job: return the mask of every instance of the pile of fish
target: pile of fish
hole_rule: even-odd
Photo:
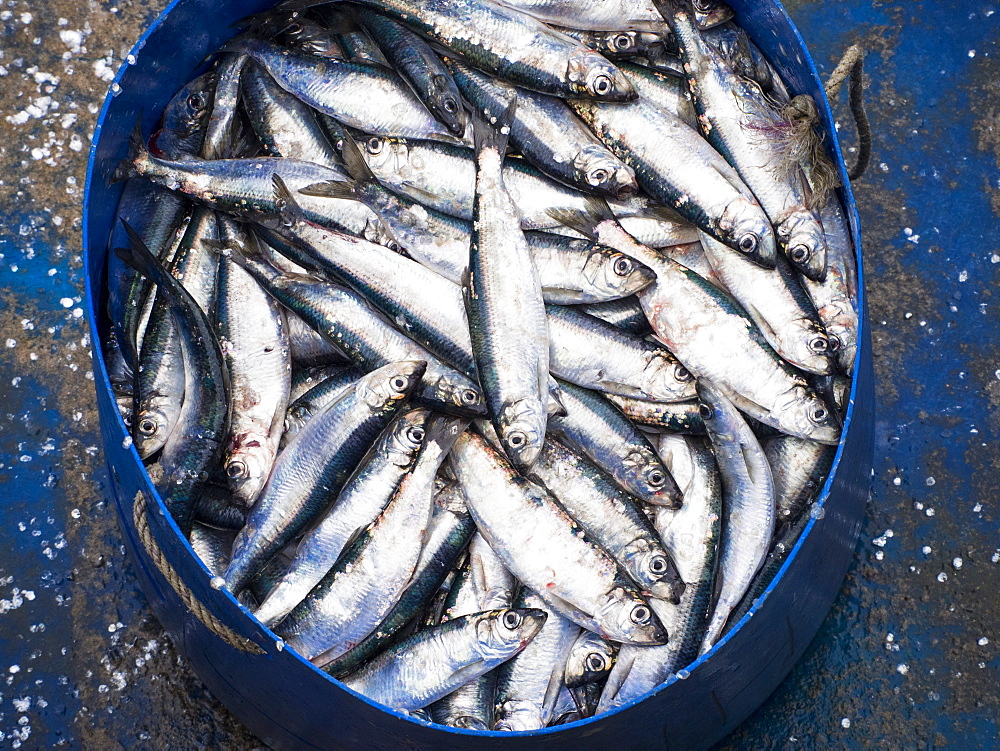
[[[172,98],[149,141],[138,127],[115,177],[126,182],[110,244],[107,362],[134,445],[177,524],[212,574],[294,650],[356,690],[387,706],[454,727],[527,731],[587,717],[641,697],[711,648],[747,611],[787,557],[831,468],[850,387],[858,325],[854,252],[819,134],[794,125],[783,113],[793,98],[780,77],[718,0],[546,0],[358,0],[352,3],[293,0],[249,19],[203,73]]]

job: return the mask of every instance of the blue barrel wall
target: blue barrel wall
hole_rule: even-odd
[[[206,685],[260,738],[277,748],[401,747],[419,749],[468,748],[473,739],[481,748],[670,749],[703,747],[723,737],[765,700],[795,663],[819,627],[839,587],[854,550],[870,484],[874,391],[868,321],[864,316],[852,395],[844,436],[832,474],[809,526],[760,604],[713,651],[690,668],[685,680],[675,678],[645,700],[587,721],[535,733],[491,734],[440,728],[380,708],[347,689],[287,649],[225,591],[212,588],[208,571],[195,557],[153,491],[117,412],[105,367],[95,352],[95,377],[105,456],[127,550],[153,611]],[[158,19],[133,50],[135,62],[120,70],[100,118],[91,156],[84,210],[84,242],[90,324],[95,342],[108,331],[103,315],[107,239],[121,187],[107,180],[126,150],[126,138],[138,116],[148,134],[169,97],[193,76],[204,56],[232,35],[231,21],[271,5],[265,1],[217,6],[204,0],[178,0]],[[824,101],[820,82],[800,37],[777,2],[732,2],[742,25],[786,77],[792,89]],[[861,245],[850,187],[842,191],[857,246]],[[834,133],[829,109],[821,107],[826,132]],[[866,310],[862,277],[861,309]]]

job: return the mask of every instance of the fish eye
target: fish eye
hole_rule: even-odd
[[[509,630],[516,630],[521,625],[522,619],[520,614],[513,610],[506,610],[502,616],[502,625]]]
[[[666,481],[666,475],[660,468],[653,467],[648,470],[646,474],[646,480],[651,487],[658,487],[663,485]]]
[[[515,450],[522,448],[527,444],[528,439],[526,434],[521,431],[511,431],[506,438],[508,445]]]
[[[650,610],[644,605],[638,605],[632,609],[630,616],[630,620],[637,625],[647,625],[650,621]]]
[[[247,465],[240,461],[234,461],[227,465],[226,470],[227,476],[233,479],[248,476],[249,472]]]
[[[145,436],[150,436],[156,433],[157,427],[156,422],[149,418],[143,418],[138,424],[138,431]]]
[[[402,376],[394,376],[390,381],[390,385],[394,391],[401,392],[405,390],[408,384],[408,379]]]
[[[377,137],[371,137],[366,143],[365,147],[367,152],[372,155],[378,155],[384,150],[384,139]]]
[[[634,269],[634,265],[631,259],[624,257],[620,257],[615,262],[613,268],[616,274],[623,277],[629,275]]]
[[[613,83],[610,77],[606,75],[599,75],[594,80],[592,86],[593,92],[598,95],[601,96],[609,94],[613,89]]]
[[[711,420],[714,416],[714,410],[709,405],[705,404],[701,404],[699,408],[699,413],[703,420]]]
[[[401,251],[401,246],[394,240],[389,240],[385,246],[392,251],[397,253]]]
[[[675,367],[674,376],[677,381],[683,383],[689,382],[693,380],[693,376],[688,369],[681,365]]]
[[[446,98],[443,103],[442,106],[445,111],[450,114],[455,114],[458,110],[458,105],[456,101],[451,98]]]
[[[824,406],[816,406],[809,413],[809,419],[816,424],[822,424],[828,418],[829,412]]]
[[[599,168],[590,173],[590,184],[597,185],[604,183],[609,177],[609,171],[603,168]]]
[[[194,110],[199,110],[204,109],[207,103],[206,98],[203,93],[196,93],[189,96],[187,102],[190,108]]]
[[[614,37],[613,41],[613,45],[617,50],[622,51],[628,50],[633,47],[633,40],[631,36],[627,34],[619,34]]]
[[[745,253],[754,253],[758,248],[760,240],[756,234],[748,233],[740,238],[738,242],[739,250]]]
[[[461,395],[462,401],[467,404],[475,404],[479,402],[479,394],[475,391],[471,389],[464,389]]]
[[[662,555],[654,555],[649,563],[649,569],[651,573],[659,575],[665,574],[669,567],[666,558]]]
[[[411,427],[407,432],[407,436],[412,443],[418,444],[422,442],[425,436],[425,432],[423,428],[417,427]]]
[[[789,252],[789,256],[792,261],[798,264],[802,264],[808,261],[811,255],[810,249],[806,246],[801,244],[793,247]]]
[[[827,336],[829,347],[829,352],[834,353],[839,352],[842,346],[842,343],[839,338],[831,334],[827,334]]]
[[[809,348],[813,353],[820,354],[827,354],[830,350],[830,343],[826,336],[818,335],[820,336],[813,337],[808,343]]]
[[[599,653],[589,653],[585,659],[585,668],[591,672],[598,672],[606,670],[606,663],[605,656]]]

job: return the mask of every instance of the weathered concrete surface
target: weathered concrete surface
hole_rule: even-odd
[[[987,2],[796,1],[788,6],[821,67],[829,71],[848,44],[861,39],[869,46],[870,104],[878,142],[872,171],[857,187],[864,229],[879,392],[874,494],[855,564],[822,631],[783,686],[722,747],[989,747],[997,742],[998,565],[996,432],[1000,426],[1000,369],[994,289],[1000,264],[1000,242],[994,234],[1000,209],[1000,72],[997,68],[998,13]],[[259,745],[185,667],[147,610],[123,559],[114,511],[107,505],[85,325],[81,316],[80,209],[89,137],[110,77],[142,30],[164,4],[6,0],[0,11],[0,531],[0,747],[191,748],[249,749]]]

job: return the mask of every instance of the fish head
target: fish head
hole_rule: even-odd
[[[152,136],[150,150],[154,155],[162,158],[175,159],[184,154],[195,154],[200,151],[205,129],[211,113],[216,82],[216,74],[210,71],[196,78],[183,87],[170,101],[164,111],[161,128]]]
[[[642,263],[616,250],[603,246],[595,246],[585,262],[583,273],[588,282],[601,293],[609,298],[628,296],[648,286],[655,280],[655,273]]]
[[[647,602],[637,594],[622,587],[616,587],[607,594],[605,603],[596,617],[603,636],[614,641],[643,646],[666,644],[668,636],[667,631]]]
[[[839,442],[841,431],[841,422],[835,410],[830,408],[822,398],[804,385],[796,385],[785,394],[775,405],[773,412],[778,415],[779,429],[788,434],[830,445],[835,445]]]
[[[720,25],[734,18],[736,14],[729,5],[721,0],[692,0],[694,22],[700,30],[707,30]]]
[[[327,58],[343,58],[343,50],[334,34],[319,24],[298,15],[290,20],[277,39],[284,45],[298,51]]]
[[[621,552],[621,558],[626,570],[643,589],[653,596],[675,604],[679,602],[685,586],[674,563],[662,549],[650,545],[649,541],[640,538],[627,545]]]
[[[783,346],[783,354],[790,363],[811,373],[827,375],[835,372],[835,357],[840,345],[839,340],[829,335],[826,329],[817,321],[808,319],[789,319],[779,324],[776,335]]]
[[[261,492],[273,465],[277,448],[268,435],[257,432],[243,432],[233,435],[227,448],[224,463],[228,486],[234,498],[248,508]]]
[[[781,245],[788,259],[797,270],[811,280],[821,282],[825,279],[827,271],[827,249],[825,232],[817,216],[812,211],[802,210],[793,213],[777,226],[777,232]]]
[[[696,397],[695,379],[693,375],[685,366],[663,351],[653,351],[642,374],[642,383],[648,398],[670,402],[687,400]]]
[[[390,440],[387,445],[387,460],[393,465],[404,468],[409,467],[415,460],[418,453],[424,444],[427,432],[426,427],[431,415],[430,410],[419,408],[408,411],[395,420],[390,429]]]
[[[170,420],[163,410],[154,405],[142,405],[135,419],[134,432],[134,445],[140,456],[145,459],[163,447],[173,426]]]
[[[387,178],[405,179],[411,172],[409,149],[406,140],[372,135],[358,141],[366,163],[379,180]]]
[[[519,399],[505,406],[495,424],[504,451],[515,467],[520,471],[524,472],[534,464],[540,454],[544,442],[547,418],[544,406],[539,399]]]
[[[585,47],[580,47],[569,59],[567,71],[567,79],[574,90],[583,97],[612,102],[626,102],[636,100],[638,94],[627,77],[603,56]]]
[[[424,390],[424,394],[443,409],[443,405],[448,405],[449,411],[458,414],[475,417],[486,416],[488,412],[485,399],[479,386],[460,373],[446,370]]]
[[[610,195],[620,200],[631,197],[639,191],[634,171],[615,157],[605,148],[597,144],[589,144],[579,151],[574,159],[573,166],[574,172],[579,180],[591,186],[599,192]]]
[[[399,403],[407,398],[421,380],[426,368],[426,361],[402,361],[384,366],[359,380],[355,387],[362,401],[373,410],[395,409]]]
[[[467,122],[466,113],[452,79],[442,74],[434,75],[430,83],[430,91],[426,103],[428,108],[442,124],[444,124],[453,135],[460,138],[464,135]]]
[[[648,503],[679,508],[682,499],[679,489],[671,476],[653,450],[642,448],[633,450],[623,457],[622,462],[631,486],[641,490],[640,498]]]
[[[489,610],[471,618],[477,618],[476,629],[479,652],[487,659],[508,657],[528,644],[543,626],[548,615],[542,610],[532,608]]]
[[[741,196],[727,205],[719,222],[720,239],[759,265],[770,269],[774,268],[776,260],[776,244],[773,230],[768,218],[759,205],[747,198]]]
[[[567,687],[574,688],[591,682],[604,680],[610,672],[615,662],[616,653],[612,644],[601,636],[585,630],[573,645],[567,658],[564,673],[564,681]]]

